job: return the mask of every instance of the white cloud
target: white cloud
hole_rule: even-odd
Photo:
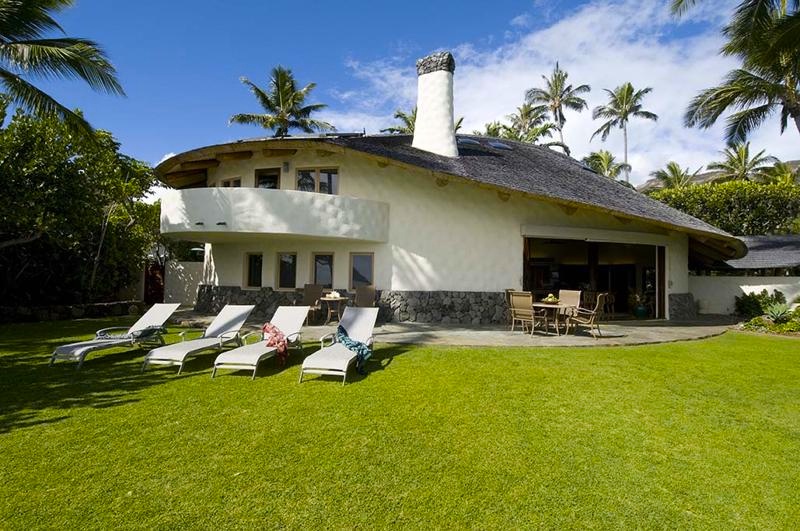
[[[718,153],[724,146],[722,121],[710,130],[686,129],[682,124],[683,113],[691,98],[702,89],[717,84],[736,62],[717,53],[723,43],[718,27],[731,10],[715,2],[704,3],[679,22],[668,11],[667,2],[656,0],[623,0],[616,2],[600,1],[587,4],[572,14],[545,27],[522,32],[515,39],[500,46],[489,48],[473,43],[455,43],[451,46],[457,61],[455,80],[455,115],[465,117],[464,132],[483,128],[484,123],[503,118],[522,103],[526,89],[542,84],[541,75],[550,73],[556,60],[568,71],[572,82],[591,84],[592,92],[586,97],[590,110],[582,113],[568,112],[564,135],[575,157],[580,158],[590,151],[605,148],[622,157],[622,131],[614,131],[605,143],[589,139],[601,122],[591,120],[591,109],[606,102],[604,88],[613,88],[628,80],[637,88],[648,86],[654,90],[645,100],[645,107],[659,115],[658,123],[636,120],[629,124],[629,158],[633,168],[632,179],[636,184],[645,181],[649,173],[671,160],[694,169],[718,158]],[[391,124],[394,108],[412,108],[416,95],[416,78],[411,57],[393,57],[370,63],[351,61],[348,65],[365,86],[341,100],[349,110],[326,115],[342,130],[359,130],[364,126],[370,133]],[[752,150],[764,150],[782,159],[800,159],[794,129],[781,136],[776,118],[766,123],[752,136]],[[679,39],[667,37],[676,30],[688,36]]]
[[[166,160],[176,155],[176,153],[174,152],[169,152],[165,154],[164,154],[159,161],[155,164],[156,166],[159,164],[160,164]]]
[[[525,13],[517,16],[511,19],[510,24],[511,26],[519,28],[524,28],[529,26],[531,22],[531,17],[529,13]]]

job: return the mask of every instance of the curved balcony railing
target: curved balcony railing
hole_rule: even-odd
[[[252,234],[296,235],[301,236],[383,242],[388,240],[389,207],[387,203],[350,197],[288,190],[273,190],[253,188],[194,188],[196,189],[171,190],[165,193],[161,201],[161,233],[187,239],[205,241],[224,241],[233,235]]]

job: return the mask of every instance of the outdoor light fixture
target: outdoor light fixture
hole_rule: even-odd
[[[200,221],[198,222],[196,222],[195,225],[199,225],[200,226],[204,225],[204,222]]]
[[[219,221],[221,222],[217,222],[216,225],[219,226],[227,225],[228,224],[224,221]]]

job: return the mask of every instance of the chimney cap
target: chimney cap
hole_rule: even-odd
[[[429,73],[442,70],[448,71],[452,73],[455,69],[455,61],[452,55],[448,50],[443,52],[437,52],[417,60],[416,64],[417,72],[419,76]]]

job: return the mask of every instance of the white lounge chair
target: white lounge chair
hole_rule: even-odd
[[[146,312],[131,327],[111,327],[98,330],[93,340],[72,343],[57,347],[51,356],[49,365],[52,366],[56,360],[78,361],[76,371],[80,369],[89,353],[112,348],[139,345],[165,344],[162,335],[164,331],[163,325],[179,306],[179,304],[155,304]],[[111,333],[125,330],[125,333]]]
[[[151,350],[146,356],[142,368],[142,373],[150,365],[178,365],[180,374],[186,361],[189,357],[208,350],[215,349],[221,350],[227,344],[233,342],[241,346],[241,340],[239,332],[245,321],[255,306],[251,305],[226,305],[205,330],[201,338],[185,341],[185,334],[192,330],[186,330],[180,334],[181,341]]]
[[[273,357],[277,351],[276,347],[267,346],[263,332],[250,332],[241,338],[245,345],[222,353],[216,358],[211,377],[214,378],[218,369],[253,370],[252,379],[255,379],[258,364],[263,360]],[[284,334],[288,344],[288,348],[302,348],[300,337],[300,331],[308,315],[310,306],[279,306],[270,322]],[[260,339],[258,342],[247,345],[247,337],[258,335]]]
[[[357,357],[356,353],[336,341],[336,335],[332,333],[320,338],[321,349],[303,360],[299,381],[302,382],[305,374],[314,374],[342,376],[344,385],[348,368]],[[377,318],[379,308],[365,308],[347,307],[339,323],[347,330],[349,337],[370,347],[374,344],[372,334]],[[325,346],[325,340],[332,340],[329,345]]]

